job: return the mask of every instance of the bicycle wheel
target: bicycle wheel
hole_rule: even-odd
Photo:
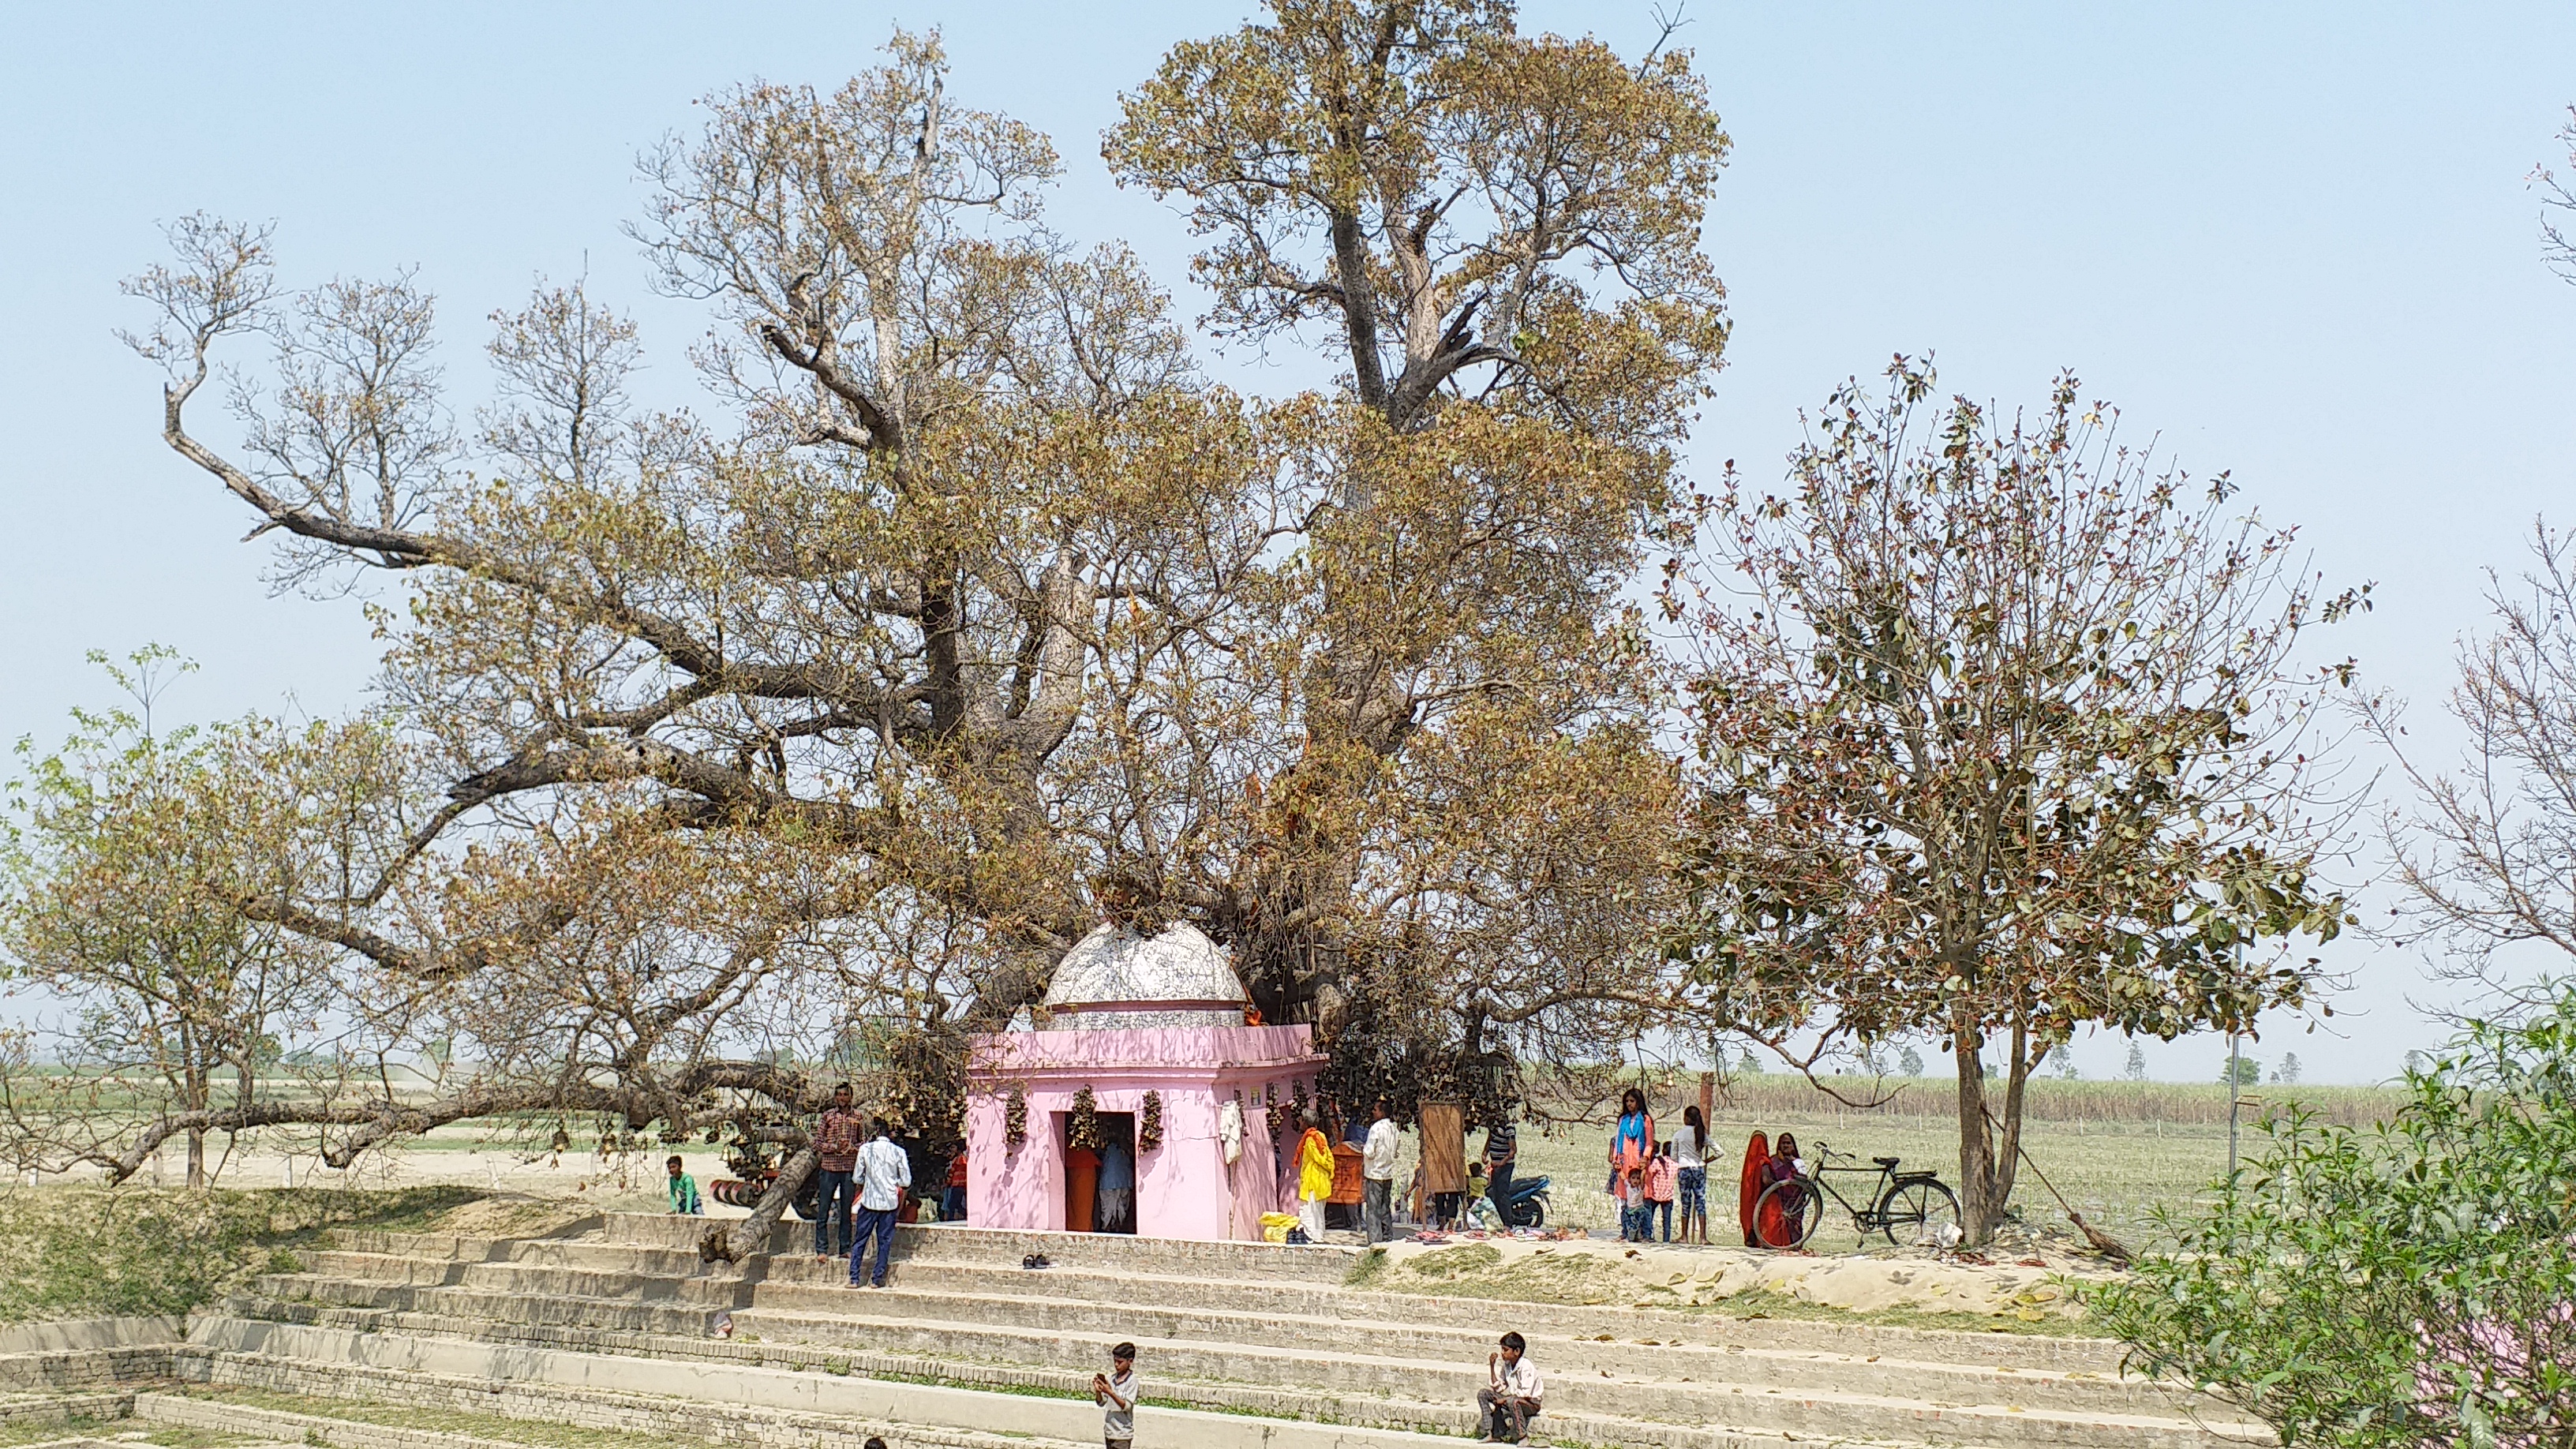
[[[1783,1250],[1803,1247],[1819,1225],[1822,1216],[1821,1195],[1814,1183],[1804,1178],[1770,1183],[1756,1201],[1754,1218],[1756,1246]]]
[[[1899,1246],[1918,1246],[1936,1234],[1944,1222],[1956,1228],[1962,1220],[1959,1205],[1951,1190],[1936,1180],[1925,1178],[1893,1183],[1877,1204],[1876,1215],[1889,1242]]]

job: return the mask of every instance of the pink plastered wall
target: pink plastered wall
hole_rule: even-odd
[[[970,1057],[966,1128],[969,1145],[968,1221],[981,1227],[1064,1230],[1065,1180],[1060,1115],[1070,1113],[1076,1090],[1089,1085],[1097,1112],[1135,1114],[1141,1126],[1145,1092],[1161,1094],[1163,1139],[1156,1149],[1138,1151],[1137,1224],[1140,1235],[1208,1240],[1256,1240],[1262,1213],[1293,1209],[1270,1137],[1266,1110],[1251,1103],[1288,1092],[1291,1082],[1304,1083],[1310,1095],[1323,1058],[1311,1049],[1308,1027],[1296,1026],[1005,1033],[976,1039]],[[1233,1164],[1224,1162],[1219,1130],[1222,1108],[1240,1091],[1245,1107],[1241,1154]],[[1006,1141],[1007,1097],[1015,1084],[1027,1099],[1027,1139],[1015,1148]]]

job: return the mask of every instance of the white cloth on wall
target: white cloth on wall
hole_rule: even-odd
[[[1222,1106],[1218,1126],[1218,1136],[1221,1144],[1223,1161],[1229,1166],[1240,1160],[1244,1133],[1244,1121],[1240,1103],[1229,1100]]]

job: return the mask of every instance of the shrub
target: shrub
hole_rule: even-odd
[[[2269,1422],[2285,1445],[2381,1446],[2443,1444],[2476,1449],[2569,1444],[2576,1427],[2576,1103],[2576,985],[2567,986],[2550,1009],[2513,1024],[2475,1023],[2450,1051],[2407,1073],[2407,1100],[2389,1122],[2364,1130],[2327,1124],[2297,1108],[2268,1121],[2269,1147],[2218,1190],[2216,1205],[2199,1224],[2175,1224],[2178,1251],[2142,1262],[2134,1278],[2101,1296],[2102,1323],[2131,1344],[2133,1367],[2191,1381]]]

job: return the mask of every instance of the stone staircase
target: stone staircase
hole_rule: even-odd
[[[906,1444],[1097,1444],[1099,1418],[1086,1387],[1114,1341],[1137,1342],[1147,1402],[1137,1415],[1140,1442],[1222,1449],[1396,1449],[1474,1433],[1472,1398],[1497,1335],[1518,1328],[1547,1379],[1546,1439],[1616,1449],[1772,1449],[1808,1441],[2026,1449],[2207,1449],[2271,1436],[2219,1404],[2120,1374],[2117,1347],[2104,1341],[1610,1307],[1570,1307],[1391,1294],[1344,1286],[1358,1251],[924,1227],[901,1229],[887,1289],[849,1289],[843,1263],[814,1261],[803,1224],[780,1228],[770,1257],[740,1268],[699,1262],[690,1220],[623,1214],[581,1224],[566,1238],[516,1240],[342,1232],[300,1272],[269,1275],[192,1325],[169,1370],[191,1393],[293,1395],[308,1418],[335,1403],[405,1404],[510,1422],[582,1425],[631,1435],[852,1449],[870,1432]],[[1032,1251],[1054,1260],[1047,1270],[1019,1266]]]

